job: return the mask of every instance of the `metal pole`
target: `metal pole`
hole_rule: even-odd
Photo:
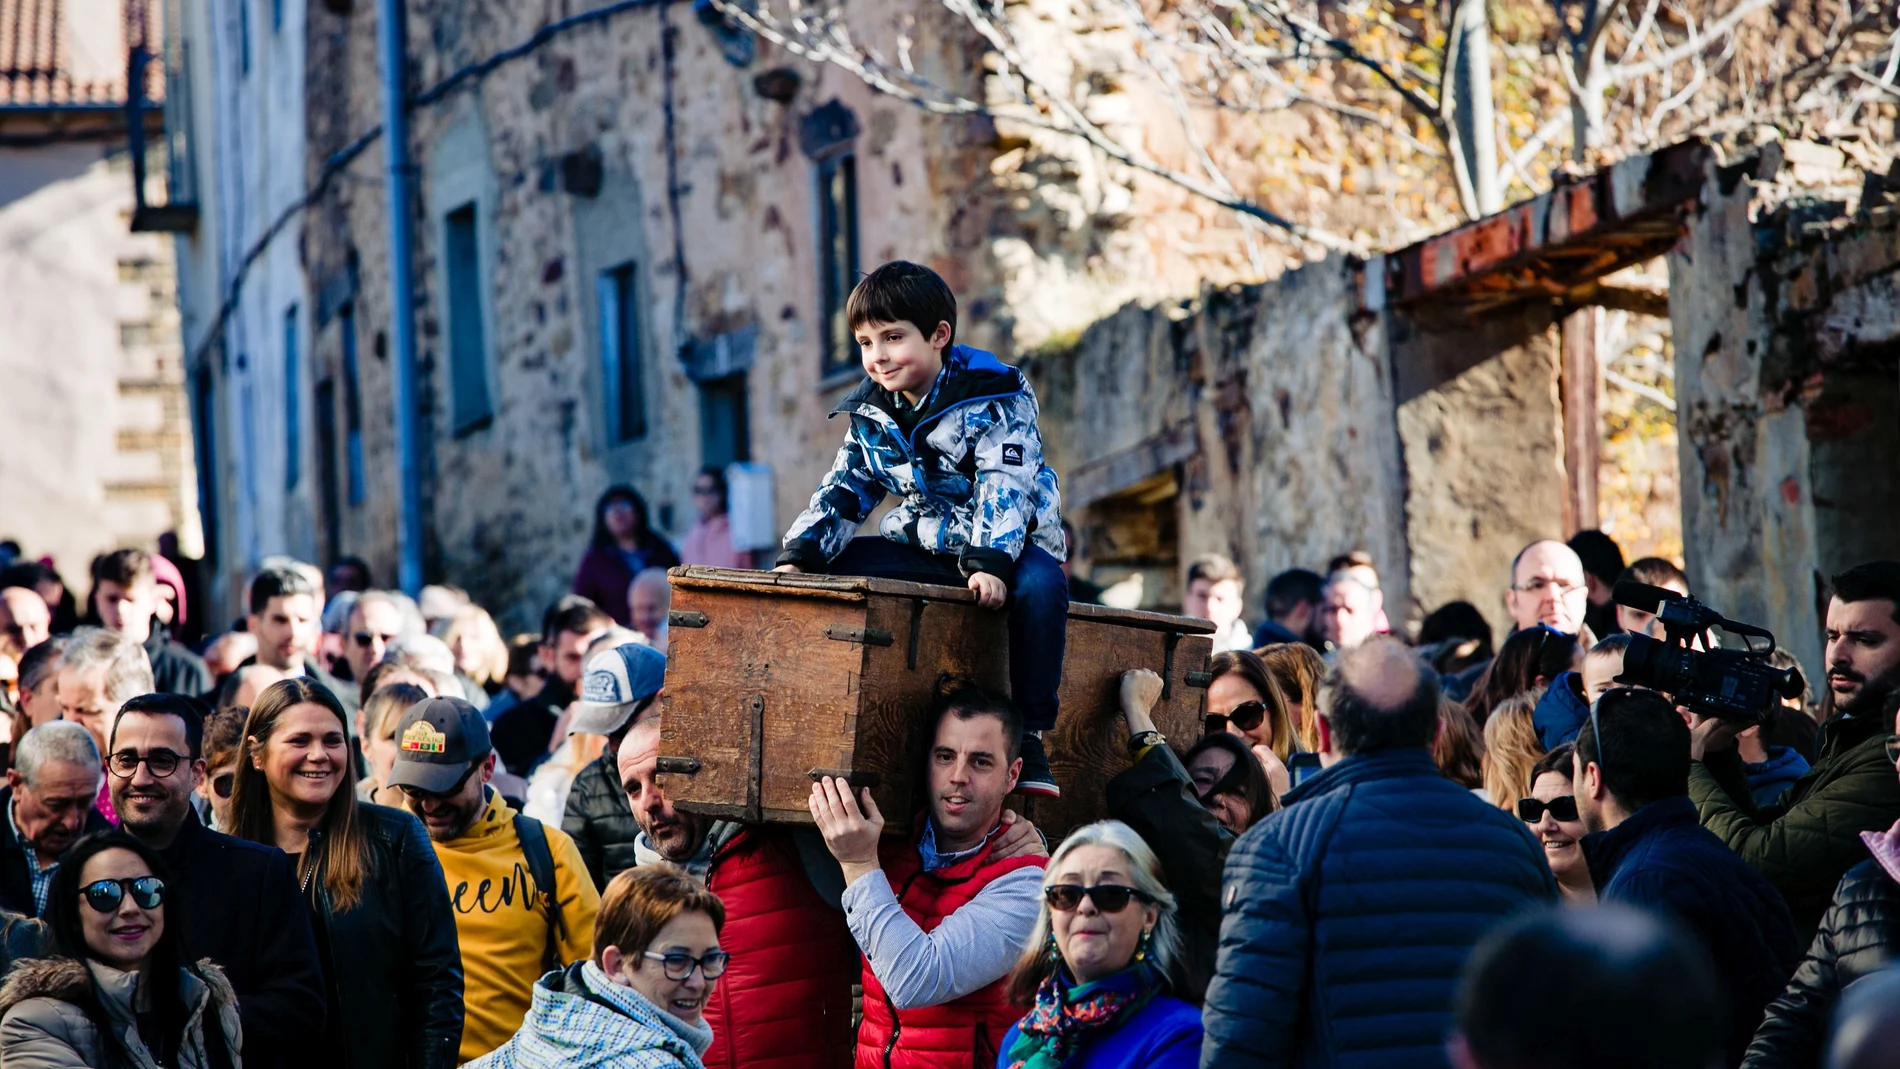
[[[399,473],[398,502],[398,583],[401,589],[414,597],[422,586],[423,531],[419,458],[413,280],[412,201],[406,106],[406,30],[404,0],[379,0],[379,41],[383,95],[383,142],[387,167],[391,317],[390,336],[394,359],[394,401]]]

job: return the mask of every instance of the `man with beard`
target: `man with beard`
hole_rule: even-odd
[[[62,853],[83,834],[107,830],[111,825],[93,806],[102,776],[100,755],[90,733],[77,724],[56,720],[27,731],[15,746],[14,767],[6,772],[7,787],[0,790],[0,806],[7,814],[7,823],[0,826],[0,908],[29,916],[44,917],[48,893]]]
[[[1888,726],[1881,714],[1884,701],[1900,686],[1900,561],[1875,561],[1836,575],[1826,618],[1826,717],[1817,737],[1817,755],[1812,767],[1770,806],[1756,807],[1734,740],[1749,723],[1701,717],[1693,727],[1690,790],[1703,824],[1769,879],[1785,897],[1805,945],[1811,938],[1842,874],[1868,856],[1860,832],[1887,830],[1900,816],[1900,786],[1884,748]]]
[[[727,910],[720,943],[733,957],[704,1011],[714,1031],[714,1044],[701,1056],[705,1069],[735,1069],[768,1064],[775,1069],[827,1069],[852,1064],[854,1037],[851,1019],[852,985],[860,979],[860,960],[843,912],[844,874],[815,830],[719,821],[677,811],[655,779],[661,734],[657,718],[645,714],[633,725],[617,751],[618,775],[641,831],[634,847],[640,864],[666,861],[685,866],[719,895]],[[1030,823],[1006,811],[991,855],[1000,858],[1047,853]]]
[[[124,830],[161,854],[170,867],[183,910],[181,955],[189,962],[209,958],[221,966],[237,996],[244,1040],[242,1059],[246,1068],[302,1065],[322,1040],[326,1000],[309,908],[299,894],[289,859],[281,850],[220,834],[203,827],[190,801],[207,772],[202,750],[205,708],[197,699],[171,694],[148,694],[126,701],[113,722],[106,765],[113,803]]]
[[[464,977],[466,1010],[458,1065],[499,1048],[519,1029],[529,1007],[536,980],[550,970],[588,959],[600,899],[579,852],[567,834],[515,811],[489,784],[498,763],[482,713],[462,699],[435,697],[411,707],[396,725],[398,755],[388,780],[405,794],[406,807],[424,823],[443,869],[456,921]]]

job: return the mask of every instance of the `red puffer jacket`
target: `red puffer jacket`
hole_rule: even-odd
[[[726,917],[719,945],[733,956],[704,1012],[715,1038],[702,1060],[707,1069],[834,1069],[847,1063],[853,1040],[851,1026],[852,985],[860,969],[855,946],[840,910],[825,903],[813,887],[788,831],[775,828],[745,828],[717,851],[706,883],[725,905]]]
[[[998,1046],[1009,1029],[1024,1013],[1008,1001],[1005,977],[973,993],[941,1005],[898,1010],[865,960],[862,968],[863,1016],[857,1039],[856,1069],[991,1069],[997,1064]],[[881,843],[880,862],[905,913],[926,932],[934,930],[944,919],[973,898],[993,880],[1022,868],[1044,866],[1046,858],[1035,856],[999,861],[990,860],[990,843],[972,857],[933,872],[924,872],[915,834],[910,840]]]

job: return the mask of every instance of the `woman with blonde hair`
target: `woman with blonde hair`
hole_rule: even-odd
[[[1531,795],[1532,770],[1545,753],[1534,723],[1536,695],[1520,694],[1507,699],[1498,705],[1484,725],[1483,777],[1485,790],[1490,800],[1501,808],[1514,811],[1518,799]]]
[[[324,1048],[353,1069],[448,1069],[455,1065],[464,1021],[462,968],[455,921],[442,868],[422,824],[407,811],[358,802],[343,706],[327,688],[302,677],[274,683],[260,696],[247,719],[232,799],[230,834],[288,853],[311,915],[325,967],[327,1005]]]
[[[1313,648],[1303,643],[1281,643],[1262,647],[1256,652],[1279,689],[1302,750],[1315,753],[1318,748],[1315,705],[1320,683],[1326,672],[1325,662]]]
[[[1111,819],[1079,827],[1062,842],[1046,865],[1041,912],[1027,949],[1010,977],[1011,999],[1030,1010],[1002,1039],[998,1069],[1196,1069],[1203,1036],[1199,1010],[1183,997],[1197,997],[1209,978],[1185,976],[1174,895],[1165,887],[1156,855],[1130,826]]]
[[[480,686],[490,696],[497,694],[505,685],[508,672],[510,651],[491,615],[479,605],[470,603],[461,606],[450,619],[440,636],[454,654],[457,671]]]
[[[395,732],[402,717],[411,707],[437,695],[411,683],[396,682],[381,687],[369,696],[360,714],[360,722],[364,725],[363,750],[370,775],[357,784],[356,791],[360,801],[404,809],[404,795],[398,788],[386,785],[399,751]]]

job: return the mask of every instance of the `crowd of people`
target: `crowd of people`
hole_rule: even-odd
[[[1050,843],[1033,823],[1035,797],[1060,794],[1043,733],[1056,723],[1066,606],[1095,592],[1068,572],[1055,478],[1042,462],[1028,383],[989,354],[954,345],[955,301],[934,272],[900,263],[869,275],[847,307],[871,378],[846,401],[853,429],[775,562],[732,549],[720,472],[699,473],[694,531],[674,548],[625,485],[604,492],[571,591],[545,608],[540,633],[504,639],[491,616],[456,587],[379,590],[365,561],[263,560],[229,629],[211,627],[172,557],[128,547],[97,558],[83,605],[47,562],[0,561],[0,690],[6,783],[0,797],[0,1064],[40,1069],[651,1067],[655,1069],[1163,1069],[1300,1066],[1546,1069],[1864,1066],[1890,1064],[1900,993],[1900,670],[1900,561],[1871,561],[1829,579],[1824,664],[1777,663],[1824,684],[1740,716],[1710,716],[1691,695],[1641,686],[1624,661],[1667,631],[1654,615],[1612,602],[1623,579],[1689,594],[1682,570],[1658,557],[1629,562],[1601,531],[1530,544],[1497,570],[1510,630],[1498,642],[1476,606],[1453,602],[1410,626],[1389,617],[1375,561],[1359,551],[1272,578],[1251,627],[1242,569],[1221,556],[1189,563],[1182,612],[1212,622],[1203,732],[1171,741],[1156,726],[1164,665],[1128,665],[1097,729],[1126,737],[1126,764],[1091,805],[1102,815]],[[862,785],[813,772],[808,824],[752,823],[676,808],[663,781],[659,704],[667,673],[668,565],[862,572],[967,586],[979,607],[1008,614],[1010,695],[946,674],[923,709],[917,811],[885,814]],[[851,537],[887,492],[905,497],[876,540]]]

